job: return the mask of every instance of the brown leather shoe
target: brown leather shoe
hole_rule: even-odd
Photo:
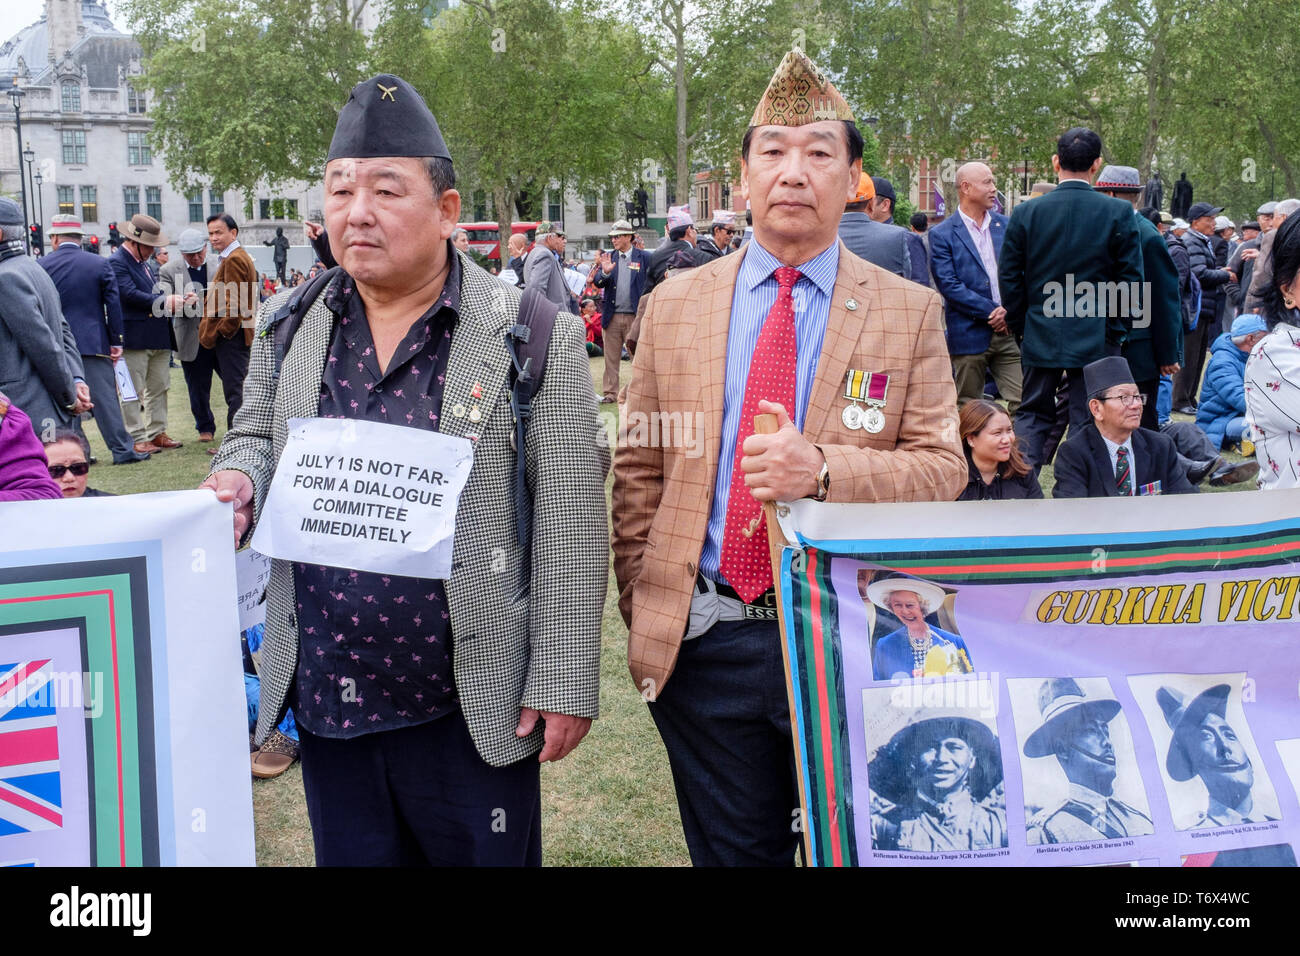
[[[152,438],[151,441],[160,448],[169,449],[183,447],[183,443],[177,442],[169,437],[165,432],[162,432]]]
[[[251,770],[254,777],[265,779],[277,777],[286,771],[299,757],[298,745],[278,730],[273,730],[260,749],[253,753],[251,759]]]
[[[214,438],[214,434],[211,432],[201,432],[199,435],[199,442],[211,442]]]
[[[162,449],[151,442],[135,442],[132,449],[138,454],[153,454],[161,451]]]

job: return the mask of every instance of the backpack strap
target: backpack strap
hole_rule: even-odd
[[[532,412],[532,403],[543,382],[547,353],[559,308],[534,288],[529,287],[522,294],[517,323],[507,330],[505,339],[512,365],[508,375],[511,408],[514,416],[516,456],[515,497],[518,537],[527,567],[531,538],[532,504],[526,481],[526,462],[525,439]]]
[[[272,377],[273,384],[278,382],[283,362],[304,316],[330,281],[343,270],[336,266],[323,272],[302,286],[298,287],[278,309],[270,315],[260,335],[272,335],[274,344],[274,359]]]

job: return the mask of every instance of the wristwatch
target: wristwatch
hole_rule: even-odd
[[[830,488],[830,483],[829,464],[824,459],[823,464],[816,477],[817,491],[815,495],[811,496],[815,501],[823,502],[827,500]]]

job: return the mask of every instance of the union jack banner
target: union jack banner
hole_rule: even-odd
[[[51,692],[49,659],[0,664],[0,836],[63,828],[61,781],[55,702]]]

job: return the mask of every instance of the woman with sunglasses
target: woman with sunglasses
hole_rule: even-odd
[[[55,431],[51,440],[45,443],[45,451],[49,467],[49,475],[59,485],[63,498],[112,496],[111,494],[87,487],[87,477],[91,466],[89,460],[89,447],[84,437],[70,430],[60,429]]]

